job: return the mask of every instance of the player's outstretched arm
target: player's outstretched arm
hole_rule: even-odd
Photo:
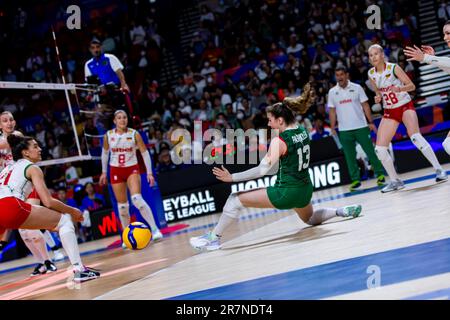
[[[259,178],[268,174],[274,166],[279,160],[281,156],[287,152],[287,147],[285,143],[279,138],[274,138],[270,144],[268,152],[257,167],[252,168],[243,172],[231,174],[227,169],[222,166],[222,168],[213,167],[213,173],[216,177],[218,179],[224,182],[234,182],[245,181]]]
[[[441,69],[446,72],[450,73],[450,58],[446,57],[439,57],[429,53],[434,53],[434,49],[432,52],[428,46],[424,51],[416,46],[413,47],[406,47],[404,52],[408,59],[408,61],[416,61],[425,63],[433,65]]]

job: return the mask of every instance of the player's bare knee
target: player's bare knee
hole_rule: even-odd
[[[230,194],[223,208],[223,213],[231,217],[232,218],[238,219],[241,212],[241,211],[244,207],[240,201],[238,195],[236,194]]]

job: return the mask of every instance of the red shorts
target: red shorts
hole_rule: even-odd
[[[5,229],[19,229],[22,224],[26,221],[31,212],[31,205],[17,198],[13,197],[8,197],[0,199],[0,206],[2,209],[0,213],[0,233],[3,233]]]
[[[126,183],[129,176],[133,174],[140,174],[139,167],[137,164],[136,165],[128,167],[116,167],[110,166],[110,180],[111,184]]]
[[[402,123],[402,121],[403,113],[408,110],[412,110],[415,111],[414,103],[411,101],[406,104],[392,109],[384,109],[384,113],[383,117],[388,119],[392,119],[400,123]]]
[[[40,200],[39,196],[35,189],[33,188],[32,192],[30,194],[27,199],[35,199]]]

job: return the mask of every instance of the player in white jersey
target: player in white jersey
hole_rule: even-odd
[[[419,49],[415,44],[414,47],[407,47],[404,51],[405,55],[409,58],[408,61],[416,61],[425,63],[433,65],[439,68],[445,72],[450,74],[450,57],[439,57],[435,55],[435,50],[430,46],[423,46]],[[450,49],[450,20],[446,22],[443,28],[444,35],[443,39],[447,44]],[[446,152],[450,155],[450,130],[446,138],[442,144]]]
[[[127,187],[129,189],[133,205],[140,211],[142,217],[150,227],[152,231],[152,239],[156,241],[163,237],[154,220],[152,210],[142,197],[141,190],[141,179],[136,152],[137,148],[140,151],[146,167],[148,183],[153,187],[154,181],[150,156],[140,134],[135,130],[127,127],[128,123],[128,118],[126,112],[122,110],[117,110],[114,115],[114,122],[116,128],[108,131],[105,135],[103,140],[102,161],[102,174],[99,181],[101,186],[107,183],[107,175],[108,162],[110,169],[110,181],[113,191],[118,203],[119,217],[123,228],[125,228],[130,224],[129,205],[127,198]]]
[[[23,137],[12,134],[7,137],[8,144],[11,146],[14,163],[6,167],[0,174],[0,205],[2,209],[0,213],[0,236],[4,233],[5,229],[18,229],[37,230],[42,229],[57,230],[64,248],[72,265],[75,274],[74,281],[81,282],[94,279],[100,276],[99,272],[85,267],[82,263],[77,242],[73,221],[78,222],[83,221],[83,215],[79,209],[68,206],[53,198],[45,184],[43,172],[35,163],[42,160],[40,147],[33,137]],[[34,188],[45,207],[30,204],[25,201]]]
[[[55,257],[64,259],[64,255],[60,251],[51,237],[49,231],[45,230],[45,234],[38,230],[26,230],[18,229],[19,233],[25,244],[37,262],[37,265],[31,275],[32,276],[43,274],[47,272],[52,272],[57,271],[57,267],[54,265],[49,256],[46,244],[47,240],[52,240],[49,245],[54,249]],[[10,134],[14,134],[22,136],[21,132],[15,130],[16,122],[11,112],[5,111],[0,114],[0,139],[1,143],[0,154],[0,171],[4,169],[5,167],[14,163],[10,147],[7,142],[7,138]],[[37,195],[34,191],[26,201],[31,204],[41,204]],[[4,235],[3,241],[7,243],[9,235],[9,229]]]
[[[396,132],[398,127],[401,122],[405,125],[408,134],[412,142],[422,153],[432,165],[436,172],[436,182],[447,180],[447,175],[439,163],[433,150],[430,145],[420,133],[417,115],[412,101],[408,92],[415,90],[415,85],[400,66],[392,63],[385,62],[384,49],[379,45],[373,45],[368,49],[369,59],[373,67],[368,72],[368,76],[376,92],[375,102],[380,104],[383,100],[384,114],[378,129],[376,145],[375,149],[378,157],[382,163],[390,178],[389,183],[381,190],[383,193],[398,190],[404,188],[404,184],[400,179],[394,167],[393,161],[391,156],[388,152],[388,146]]]

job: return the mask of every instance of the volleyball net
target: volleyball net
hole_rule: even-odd
[[[50,151],[60,148],[60,152],[48,152],[42,162],[37,163],[41,166],[55,165],[64,163],[100,159],[103,134],[110,128],[112,111],[101,102],[99,86],[88,84],[77,84],[21,82],[0,82],[0,110],[9,111],[13,114],[16,121],[16,129],[41,141],[45,148]],[[52,154],[57,156],[53,158]]]

